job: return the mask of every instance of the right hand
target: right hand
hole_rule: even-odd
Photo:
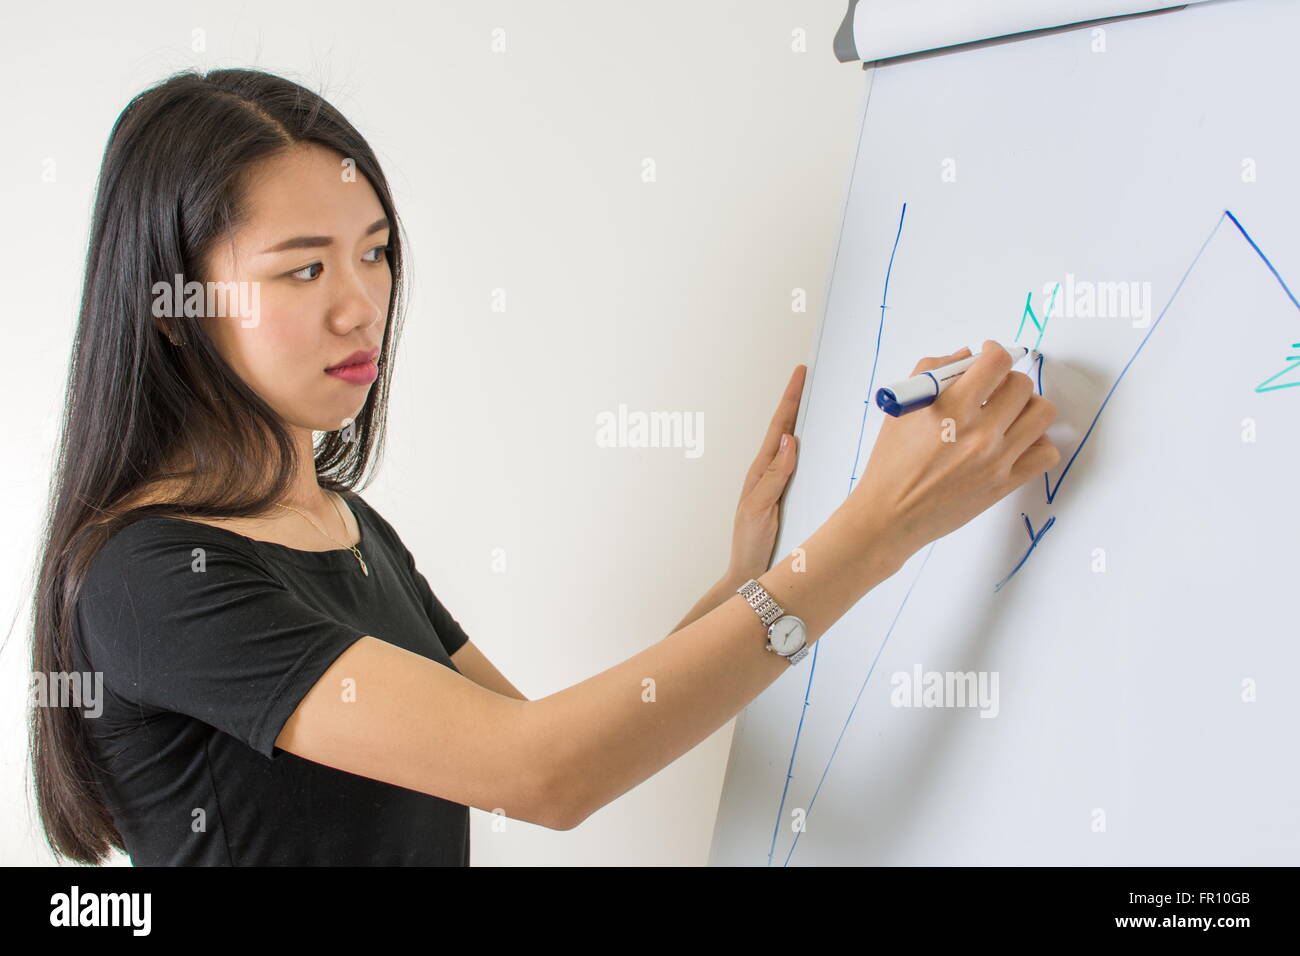
[[[1056,405],[1034,392],[1030,376],[1011,370],[1011,355],[998,343],[987,339],[976,361],[929,406],[898,417],[886,416],[861,479],[845,504],[857,513],[882,524],[905,560],[926,544],[960,527],[1024,483],[1056,466],[1061,455],[1045,433],[1056,417]],[[969,347],[948,356],[923,358],[912,371],[914,375],[971,355]]]

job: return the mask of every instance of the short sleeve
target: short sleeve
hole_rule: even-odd
[[[470,639],[459,624],[432,591],[426,579],[416,567],[412,556],[407,550],[407,556],[413,578],[419,590],[425,611],[448,655],[453,655]]]
[[[179,519],[146,519],[121,529],[100,549],[87,573],[77,600],[77,625],[85,661],[102,676],[106,689],[146,710],[178,712],[204,722],[237,739],[269,759],[275,756],[274,740],[303,697],[340,654],[365,634],[306,604],[279,581],[253,549],[212,528]]]
[[[464,630],[433,592],[426,578],[417,568],[414,557],[387,519],[360,496],[353,496],[352,500],[360,503],[383,531],[391,543],[404,557],[412,579],[419,593],[421,603],[430,622],[433,626],[448,656],[454,655],[470,639]]]

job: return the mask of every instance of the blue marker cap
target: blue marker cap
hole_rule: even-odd
[[[878,406],[889,415],[896,417],[905,413],[927,406],[935,401],[941,391],[937,379],[927,371],[890,387],[882,387],[878,389],[876,399]]]

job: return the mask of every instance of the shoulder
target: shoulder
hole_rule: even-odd
[[[385,546],[403,561],[411,572],[415,572],[415,562],[414,557],[404,543],[400,535],[390,522],[386,520],[382,514],[355,492],[348,492],[343,494],[347,501],[357,512],[359,521],[364,519],[382,540]]]
[[[253,548],[238,535],[185,519],[152,516],[137,518],[113,530],[87,562],[73,602],[76,639],[94,668],[110,671],[118,688],[130,688],[139,675],[124,675],[123,670],[141,658],[162,653],[161,645],[183,634],[228,624],[232,633],[248,632],[254,622],[242,611],[269,597],[274,601],[286,593],[286,587]],[[263,621],[272,616],[263,605],[260,616]]]
[[[150,515],[129,520],[110,533],[100,551],[129,552],[150,551],[160,547],[167,548],[194,543],[216,543],[224,550],[246,554],[256,558],[257,552],[250,540],[242,535],[203,521],[167,516]]]
[[[189,573],[196,570],[214,570],[222,577],[237,576],[265,579],[276,578],[251,541],[234,532],[187,519],[156,516],[147,516],[130,521],[110,533],[87,564],[81,592],[118,589],[125,585],[141,590],[157,590],[167,585],[190,580]]]
[[[359,494],[355,492],[343,492],[342,497],[357,513],[359,519],[363,512],[371,525],[378,529],[379,533],[392,542],[401,542],[396,530],[384,516]]]

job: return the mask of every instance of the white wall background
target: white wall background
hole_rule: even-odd
[[[807,360],[820,315],[858,126],[864,78],[858,66],[835,61],[830,44],[846,5],[841,0],[654,3],[391,2],[377,6],[317,0],[263,5],[154,2],[6,6],[0,37],[0,87],[7,133],[0,155],[0,260],[6,311],[1,490],[9,524],[0,557],[0,682],[0,864],[53,863],[37,827],[28,763],[25,700],[30,671],[30,604],[35,548],[76,314],[95,177],[110,127],[131,96],[177,69],[246,66],[281,73],[325,94],[368,138],[388,173],[408,234],[413,296],[396,368],[389,446],[378,480],[362,493],[397,527],[435,590],[483,651],[529,697],[545,696],[616,664],[662,638],[725,568],[739,487],[793,366]],[[512,821],[496,833],[486,813],[473,811],[473,864],[702,864],[706,862],[731,734],[731,725],[569,833]],[[603,449],[595,444],[595,416],[624,402],[631,410],[702,412],[705,454],[689,459],[681,448]],[[507,312],[491,311],[494,288],[507,289]],[[795,288],[808,291],[807,312],[791,310]],[[494,549],[506,552],[507,574],[490,569]],[[644,158],[655,160],[658,181],[642,182]],[[506,52],[489,49],[495,29],[504,30]],[[47,159],[55,161],[56,182],[40,181]],[[192,50],[195,30],[204,30],[206,50]]]

